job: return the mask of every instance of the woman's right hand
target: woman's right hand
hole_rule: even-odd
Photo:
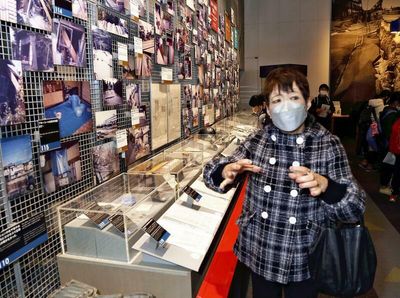
[[[236,162],[228,164],[225,166],[222,172],[222,176],[224,179],[222,183],[220,184],[220,188],[223,189],[228,185],[233,183],[237,175],[247,171],[255,173],[260,173],[262,169],[260,167],[253,165],[251,160],[247,159],[243,159]]]

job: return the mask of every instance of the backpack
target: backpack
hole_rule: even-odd
[[[389,151],[397,155],[399,155],[400,153],[400,118],[399,117],[394,123],[392,127],[389,143]]]

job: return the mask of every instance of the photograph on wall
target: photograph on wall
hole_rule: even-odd
[[[138,83],[131,83],[126,85],[126,101],[130,108],[139,108],[141,105],[141,91],[140,84]]]
[[[186,109],[185,107],[182,111],[183,117],[183,124],[185,137],[191,136],[190,135],[193,128],[193,112],[189,102],[188,104],[187,102]]]
[[[183,85],[184,92],[183,93],[183,102],[190,102],[192,97],[192,85],[188,84],[187,85]]]
[[[92,27],[93,49],[93,66],[96,80],[99,80],[113,77],[112,44],[112,38],[110,33],[106,31],[102,30],[97,27]]]
[[[179,59],[178,72],[178,79],[181,80],[188,80],[192,79],[192,62],[191,55],[189,54],[187,55],[185,55]]]
[[[139,36],[142,40],[142,44],[143,52],[151,54],[155,53],[154,52],[154,28],[151,24],[141,20],[139,20],[139,25],[138,23],[139,29]]]
[[[171,84],[167,86],[169,90],[168,93],[168,114],[171,115],[168,120],[168,126],[167,124],[168,132],[168,142],[171,142],[181,137],[181,84]]]
[[[72,0],[72,15],[77,18],[87,21],[88,17],[87,0]]]
[[[219,27],[218,8],[218,1],[216,0],[210,0],[209,3],[210,10],[209,11],[210,13],[211,29],[215,31],[216,32],[218,32]]]
[[[195,0],[186,0],[186,4],[191,10],[195,11]]]
[[[400,65],[397,56],[398,35],[390,32],[390,22],[398,19],[400,11],[400,1],[396,0],[374,1],[360,1],[342,0],[344,1],[332,1],[331,33],[330,42],[330,97],[341,101],[342,112],[350,113],[355,104],[370,99],[377,98],[384,90],[395,91],[400,90],[400,75],[397,70]]]
[[[0,20],[3,20],[8,22],[17,23],[16,3],[16,0],[11,0],[7,1],[1,0],[0,3]]]
[[[128,6],[127,4],[129,4],[131,17],[135,22],[140,17],[145,17],[146,15],[146,11],[148,3],[148,0],[130,0],[125,2],[125,7],[129,7]]]
[[[116,137],[117,125],[117,111],[115,110],[109,110],[107,111],[103,111],[97,112],[95,113],[96,133],[97,139],[100,140],[110,138],[114,138]]]
[[[93,168],[96,181],[96,185],[102,183],[106,181],[120,173],[120,167],[119,156],[116,141],[112,141],[96,146],[94,146],[92,150],[93,156]]]
[[[174,15],[175,13],[175,6],[174,6],[175,4],[173,0],[167,0],[167,11],[170,15]]]
[[[179,5],[180,17],[180,21],[187,29],[191,31],[193,27],[193,16],[194,12],[189,8],[187,7],[183,1],[179,1],[181,2]]]
[[[171,37],[166,36],[160,37],[162,36],[157,36],[155,40],[156,44],[156,63],[162,65],[169,65],[174,64],[174,58],[175,54],[174,49],[174,45],[173,38]]]
[[[198,5],[196,12],[197,14],[197,21],[199,26],[203,26],[203,28],[206,24],[207,14],[207,10],[206,6],[202,5]]]
[[[6,188],[9,199],[12,199],[24,194],[28,191],[33,190],[35,185],[33,163],[32,157],[31,140],[31,135],[22,135],[19,136],[0,139],[1,153]]]
[[[200,102],[202,95],[202,89],[201,85],[197,84],[199,85],[193,85],[192,88],[192,108],[196,107],[200,107]]]
[[[25,122],[26,117],[26,113],[24,100],[23,77],[21,61],[14,60],[0,59],[0,126],[12,125]]]
[[[43,99],[45,111],[45,118],[55,118],[59,119],[60,131],[61,138],[92,131],[93,126],[90,91],[90,83],[87,81],[43,81]]]
[[[51,35],[38,33],[15,28],[10,28],[10,37],[12,49],[12,59],[21,61],[23,71],[53,71],[54,69],[53,61],[52,42]]]
[[[204,66],[202,65],[198,65],[198,75],[199,83],[200,85],[204,85],[204,76],[205,78],[204,70]]]
[[[86,67],[86,50],[85,29],[84,27],[65,20],[54,19],[53,22],[52,41],[53,43],[53,54],[54,64],[61,65],[81,67]]]
[[[123,79],[130,80],[136,79],[135,78],[135,56],[131,55],[128,55],[128,62],[122,64],[122,75]]]
[[[50,0],[33,1],[29,0],[16,0],[17,22],[19,24],[25,25],[29,26],[33,28],[51,31],[52,27],[52,1]]]
[[[150,130],[149,125],[144,125],[146,126],[132,127],[128,129],[128,149],[126,161],[128,166],[129,165],[141,158],[150,154],[150,145],[149,134]]]
[[[135,72],[136,76],[138,76],[142,78],[149,77],[151,76],[152,68],[153,67],[152,62],[152,56],[148,54],[144,53],[142,54],[135,54]]]
[[[40,155],[41,171],[43,176],[45,193],[51,193],[56,191],[63,187],[77,182],[82,179],[81,168],[81,163],[79,145],[79,141],[69,141],[71,142],[62,143],[61,148],[44,154]]]
[[[164,35],[171,32],[172,28],[173,20],[171,15],[166,13],[164,13],[160,4],[156,3],[155,4],[154,14],[155,18],[154,21],[155,29],[155,33],[159,35]]]
[[[190,53],[191,48],[190,41],[190,36],[189,32],[187,28],[181,24],[178,24],[175,31],[175,41],[176,45],[175,46],[179,54],[185,54]]]
[[[193,117],[193,128],[197,128],[199,125],[199,108],[197,107],[192,107]]]
[[[112,106],[119,105],[123,104],[123,82],[124,81],[113,78],[109,78],[111,79],[106,79],[102,81],[103,83],[103,105],[108,106]]]
[[[109,12],[105,9],[103,8],[99,8],[98,11],[98,27],[101,29],[109,32],[123,37],[128,38],[128,34],[129,32],[128,28],[128,24],[126,20],[119,17]]]
[[[125,14],[125,7],[124,0],[105,0],[104,2],[106,7],[108,7],[119,12],[120,13]]]

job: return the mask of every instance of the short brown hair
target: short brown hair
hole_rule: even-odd
[[[309,84],[307,79],[302,73],[297,70],[288,68],[277,68],[270,72],[266,78],[264,89],[264,96],[265,94],[267,104],[269,104],[269,97],[276,85],[280,91],[282,90],[286,92],[293,91],[293,84],[295,81],[306,101],[309,97],[310,92],[309,89]]]

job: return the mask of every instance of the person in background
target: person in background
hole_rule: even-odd
[[[335,110],[334,105],[329,95],[329,86],[326,84],[321,84],[319,87],[319,92],[317,96],[312,100],[311,107],[309,112],[314,115],[314,116],[319,123],[323,125],[326,129],[330,130],[332,114],[333,114]]]
[[[262,129],[266,124],[270,122],[270,119],[267,113],[266,108],[266,104],[264,95],[260,94],[258,95],[254,95],[250,98],[249,103],[249,104],[252,108],[252,113],[258,117],[257,128]]]
[[[316,298],[318,291],[315,284],[311,278],[308,253],[327,221],[356,222],[360,220],[365,208],[365,193],[356,182],[351,172],[345,151],[339,139],[324,128],[307,111],[311,105],[309,98],[309,85],[305,75],[293,69],[279,68],[270,72],[266,79],[264,91],[267,101],[267,111],[273,122],[247,138],[230,156],[214,158],[205,165],[203,175],[206,186],[218,192],[224,192],[248,174],[246,193],[241,214],[237,222],[240,231],[233,250],[240,261],[252,271],[253,298],[281,298],[283,290],[286,298]]]

